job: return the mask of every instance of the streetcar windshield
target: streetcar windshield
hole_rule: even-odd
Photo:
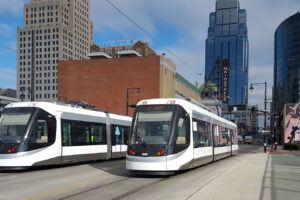
[[[162,106],[142,106],[138,107],[136,113],[134,123],[133,131],[130,143],[133,144],[140,144],[144,146],[151,145],[164,145],[168,144],[171,132],[171,128],[174,110],[174,106],[168,105]]]
[[[24,138],[26,127],[33,112],[33,108],[6,108],[8,109],[4,109],[2,114],[0,118],[0,143],[21,143],[23,136]]]

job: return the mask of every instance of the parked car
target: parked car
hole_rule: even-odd
[[[253,143],[253,139],[252,136],[245,136],[245,144],[252,144]]]
[[[240,135],[236,136],[238,137],[238,142],[242,143],[243,141],[243,137]]]

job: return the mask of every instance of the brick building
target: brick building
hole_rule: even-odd
[[[161,98],[188,97],[200,101],[199,92],[197,88],[183,78],[183,77],[176,73],[176,67],[171,60],[163,56],[159,56],[154,54],[147,56],[139,56],[131,52],[118,58],[108,58],[102,54],[97,55],[93,54],[93,59],[72,61],[59,61],[58,66],[58,101],[83,101],[96,106],[96,109],[101,110],[108,111],[119,114],[126,114],[127,92],[128,90],[128,105],[135,105],[139,100],[153,98]],[[140,95],[136,89],[131,89],[127,90],[127,88],[140,88]],[[130,116],[134,110],[133,108],[128,108]]]
[[[91,46],[90,51],[91,53],[95,53],[100,52],[104,53],[113,58],[115,58],[119,57],[119,56],[118,52],[123,51],[133,50],[135,51],[141,56],[156,55],[156,54],[149,46],[147,42],[145,42],[137,41],[135,44],[131,45],[114,46],[110,47],[99,47],[99,46],[95,44]]]

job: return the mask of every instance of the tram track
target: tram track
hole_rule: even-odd
[[[57,200],[62,200],[71,199],[87,193],[93,191],[100,189],[103,189],[104,187],[111,186],[115,184],[119,184],[132,178],[133,177],[127,177],[120,180],[118,180],[102,185],[90,188],[86,190],[76,193],[60,198]],[[167,178],[161,178],[155,181],[145,185],[139,187],[122,194],[115,197],[111,198],[111,200],[119,200],[129,196],[142,190],[143,189],[148,187],[162,182],[168,179],[170,177],[165,177]]]
[[[148,187],[162,182],[168,179],[169,177],[167,178],[162,178],[149,184],[142,186],[128,192],[113,198],[110,200],[119,200],[129,196],[142,190],[143,189]]]
[[[88,192],[103,188],[114,184],[120,183],[129,179],[131,178],[128,177],[126,178],[124,178],[119,180],[113,181],[109,183],[105,184],[90,188],[86,190],[76,193],[57,199],[59,200],[63,200],[78,196]]]
[[[165,176],[144,185],[138,186],[136,188],[132,188],[126,191],[127,192],[123,191],[123,193],[119,194],[114,197],[112,196],[108,198],[104,198],[106,199],[115,200],[120,200],[126,198],[126,199],[132,195],[136,194],[144,189],[154,186],[163,182],[170,179],[171,176]],[[103,189],[106,187],[111,186],[123,184],[126,184],[126,181],[128,181],[136,177],[127,177],[122,179],[121,179],[105,184],[94,187],[69,195],[65,196],[66,197],[59,198],[59,200],[74,199],[80,199],[81,195],[85,195],[91,192]],[[217,172],[217,175],[213,176],[208,179],[206,179],[204,186],[198,187],[200,188],[195,188],[195,190],[191,191],[191,194],[186,197],[186,199],[190,199],[191,198],[198,192],[204,188],[205,188],[205,186],[211,182],[212,182],[221,175],[229,170],[229,168],[225,169],[227,170],[222,170],[221,174]],[[220,170],[220,168],[223,168],[222,161],[221,159],[220,161],[216,162],[214,166],[216,169],[213,170],[207,173],[211,174],[214,174],[215,172]],[[235,160],[240,160],[240,158],[235,156]],[[193,173],[192,172],[196,169],[187,172]],[[177,176],[174,177],[180,178],[179,175]]]

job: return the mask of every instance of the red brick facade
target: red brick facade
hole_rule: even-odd
[[[153,55],[149,56],[103,59],[97,59],[73,61],[58,61],[58,101],[83,101],[96,106],[96,109],[101,110],[108,111],[119,114],[126,114],[126,94],[127,88],[141,88],[141,94],[137,95],[137,90],[129,90],[129,104],[136,104],[140,100],[150,98],[159,98],[160,78],[160,56]],[[133,115],[134,108],[128,108],[129,112],[129,115]]]

